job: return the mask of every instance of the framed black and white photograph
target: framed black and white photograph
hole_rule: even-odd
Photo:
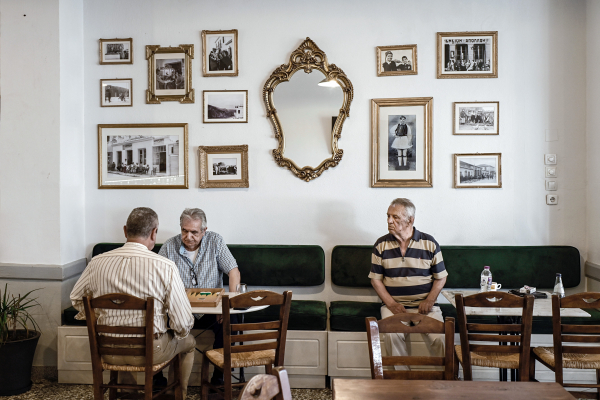
[[[133,64],[132,38],[121,39],[115,38],[117,39],[99,39],[100,51],[100,65],[115,64]]]
[[[248,169],[248,145],[239,145],[237,146],[199,146],[198,151],[199,155],[200,173],[200,188],[249,188]]]
[[[433,97],[421,98],[372,99],[372,176],[371,187],[432,187],[432,107]]]
[[[377,76],[415,75],[418,73],[417,56],[417,44],[411,45],[387,46],[380,46],[376,47],[377,63]]]
[[[453,135],[499,135],[499,102],[453,102]]]
[[[132,79],[100,79],[101,107],[113,107],[132,106]]]
[[[203,76],[207,77],[214,76],[238,76],[238,32],[236,28],[231,30],[217,30],[215,31],[203,30],[201,34],[202,42],[202,53],[203,59],[202,64]]]
[[[207,90],[203,92],[203,123],[248,123],[248,111],[247,107],[248,97],[248,90],[226,91],[217,91]]]
[[[437,78],[498,78],[498,31],[487,31],[485,32],[437,32]]]
[[[152,45],[146,46],[146,57],[148,61],[148,87],[146,101],[149,104],[159,104],[163,101],[178,101],[181,103],[194,103],[195,99],[194,90],[192,86],[191,61],[194,56],[194,49],[192,44],[185,44],[177,47],[161,47],[157,45]]]
[[[188,188],[188,161],[187,157],[188,139],[188,125],[183,123],[164,124],[98,124],[99,189],[111,189],[116,188],[123,189]]]
[[[501,161],[501,153],[477,153],[475,154],[454,154],[454,188],[502,188]]]

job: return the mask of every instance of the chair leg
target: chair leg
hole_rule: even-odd
[[[208,376],[209,374],[209,361],[205,354],[202,356],[201,377],[201,400],[208,400],[209,382]]]
[[[232,400],[232,375],[231,368],[225,368],[223,369],[224,381],[223,393],[224,395],[224,400]]]
[[[104,394],[102,388],[99,386],[104,383],[103,382],[103,378],[102,369],[100,368],[93,368],[93,386],[94,400],[104,400]]]
[[[177,354],[170,368],[174,368],[174,380],[177,384],[174,389],[175,400],[183,400],[182,382],[181,371],[181,354]]]
[[[271,364],[267,364],[266,366],[265,364],[265,368],[266,374],[271,375],[272,373],[272,366]]]
[[[455,352],[454,361],[454,380],[459,380],[459,360]]]
[[[111,369],[110,374],[109,383],[114,383],[114,384],[118,383],[118,371],[112,371]],[[117,389],[115,388],[109,388],[109,400],[116,400],[117,396]]]
[[[146,370],[144,374],[144,399],[147,400],[152,400],[153,394],[153,371],[151,370]]]
[[[535,376],[536,370],[536,360],[534,356],[533,355],[530,357],[529,366],[529,380],[533,382],[537,381],[536,380]]]

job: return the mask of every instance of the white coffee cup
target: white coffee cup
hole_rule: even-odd
[[[502,285],[496,282],[492,282],[490,288],[491,291],[496,291],[500,289],[501,289]]]

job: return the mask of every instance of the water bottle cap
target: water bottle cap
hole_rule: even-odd
[[[557,278],[558,277],[561,277],[563,275],[560,273],[556,273]]]
[[[489,271],[490,267],[488,266],[484,266],[484,269],[488,269]]]

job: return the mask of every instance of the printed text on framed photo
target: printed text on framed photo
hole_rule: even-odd
[[[417,54],[417,44],[412,45],[384,46],[376,46],[377,70],[377,76],[418,75]]]
[[[498,78],[498,31],[487,31],[485,32],[437,32],[437,79],[450,78]]]
[[[195,93],[192,87],[192,82],[191,61],[194,57],[194,48],[193,44],[183,44],[176,47],[161,47],[157,45],[146,45],[146,58],[148,61],[148,86],[146,100],[146,104],[159,104],[163,101],[178,101],[181,103],[194,103],[195,99]]]
[[[202,66],[203,76],[207,77],[218,76],[238,76],[238,32],[236,28],[231,30],[218,30],[214,31],[204,30],[201,32],[202,46]]]
[[[371,142],[372,150],[371,187],[432,187],[432,97],[418,98],[376,99],[371,100]]]
[[[122,39],[117,38],[113,39],[99,39],[100,53],[100,65],[121,64],[133,64],[133,57],[132,38],[126,38]]]
[[[113,107],[132,106],[132,79],[100,79],[100,94],[101,96],[100,101],[101,107]]]
[[[205,90],[203,93],[203,123],[248,123],[248,90]]]
[[[454,188],[502,188],[501,153],[476,153],[474,154],[454,154]]]
[[[236,146],[199,146],[198,150],[200,169],[200,188],[249,188],[248,167],[248,145],[238,145]]]
[[[499,135],[499,101],[493,102],[453,102],[453,135]]]

